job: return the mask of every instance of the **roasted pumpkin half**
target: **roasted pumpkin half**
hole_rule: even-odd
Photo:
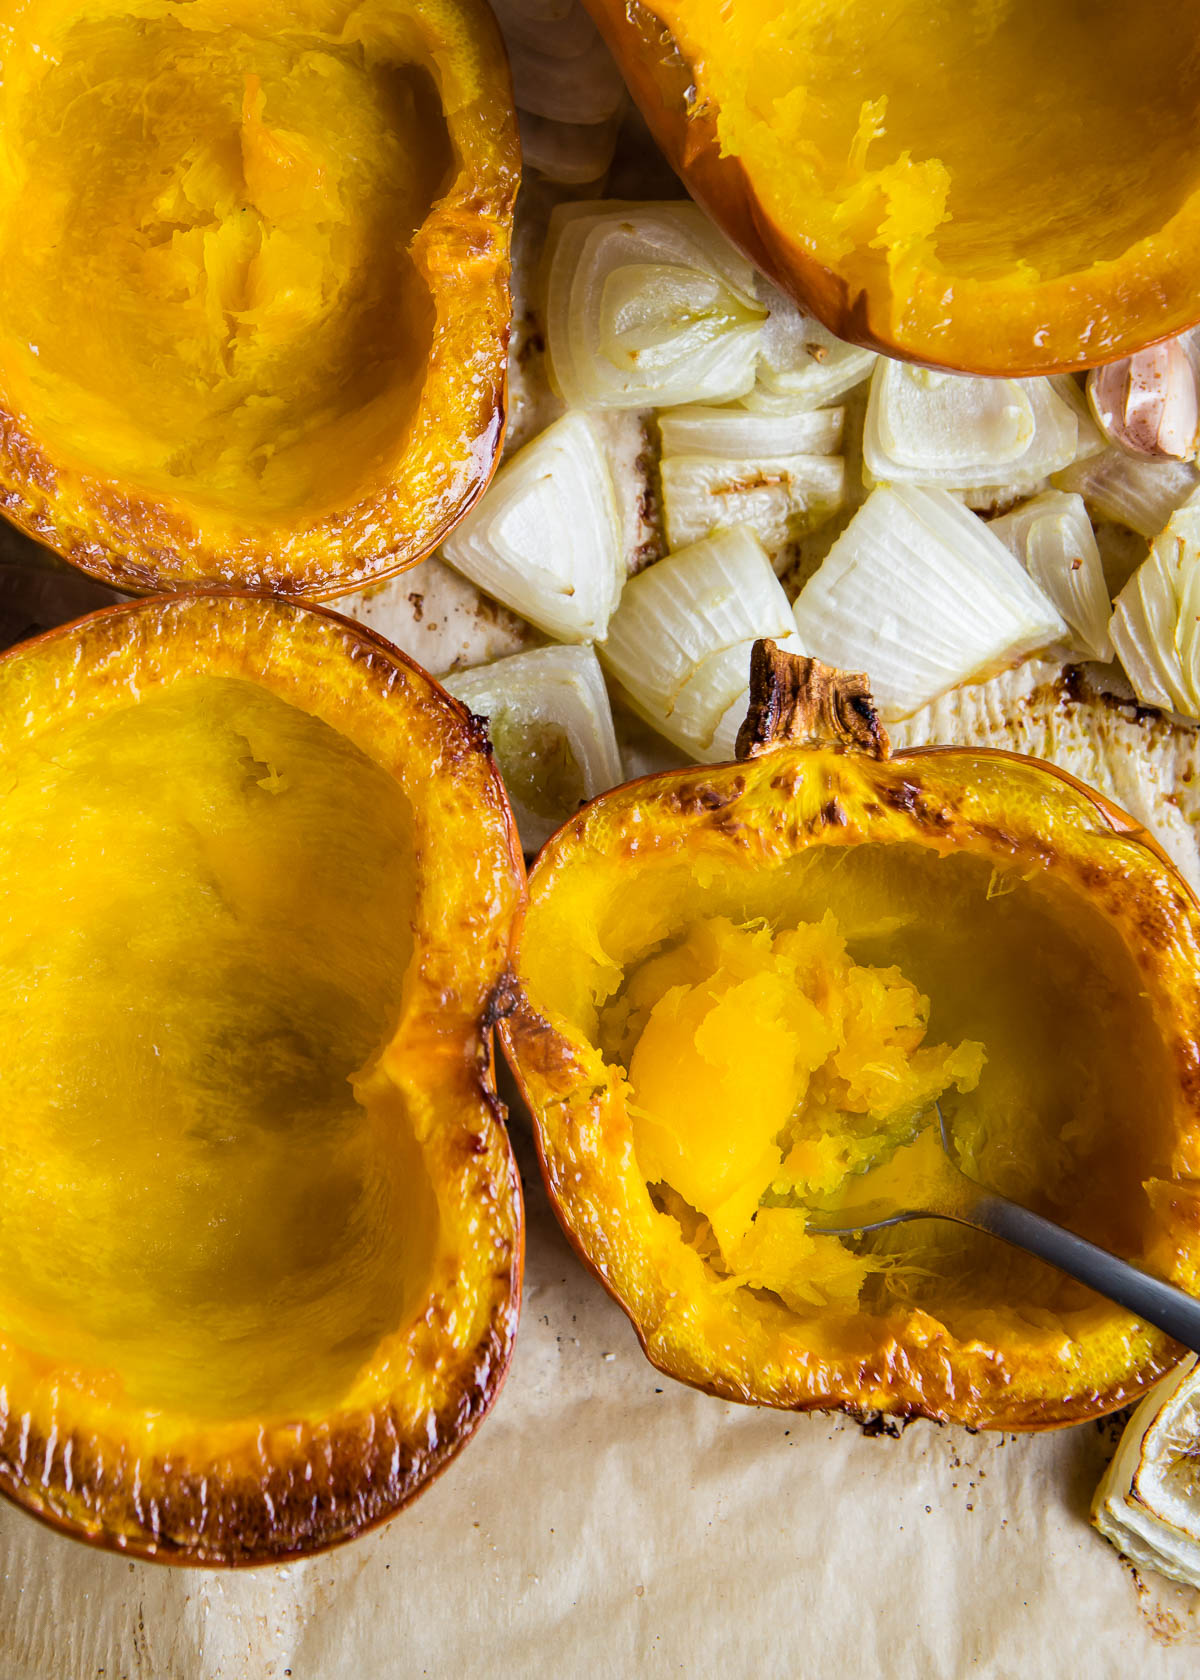
[[[414,564],[448,532],[488,483],[505,419],[510,230],[519,158],[506,55],[485,0],[371,0],[348,8],[328,0],[0,0],[0,506],[15,523],[97,577],[132,592],[208,584],[324,599]]]
[[[213,1565],[278,1560],[342,1541],[397,1510],[446,1464],[484,1415],[506,1372],[518,1310],[523,1241],[520,1188],[491,1080],[491,1015],[524,878],[502,785],[475,722],[416,667],[357,625],[267,598],[178,596],[110,610],[21,647],[0,661],[0,966],[5,1076],[0,1089],[0,1490],[67,1532],[145,1557]]]
[[[786,654],[767,661],[761,643],[745,762],[659,774],[604,795],[552,837],[533,869],[505,1047],[532,1109],[549,1192],[571,1241],[630,1316],[651,1361],[666,1373],[726,1398],[792,1408],[834,1407],[926,1416],[976,1427],[1037,1428],[1083,1419],[1126,1404],[1179,1356],[1175,1344],[1038,1261],[963,1227],[926,1219],[849,1239],[810,1233],[806,1213],[873,1165],[899,1204],[926,1142],[929,1105],[940,1096],[965,1166],[978,1178],[1187,1288],[1196,1288],[1200,1244],[1200,912],[1173,869],[1116,810],[1047,765],[1002,753],[927,749],[889,759],[863,684]]]
[[[1190,325],[1200,316],[1200,64],[1193,46],[1200,20],[1198,0],[1099,0],[793,0],[586,0],[656,137],[693,194],[755,262],[838,335],[903,358],[980,373],[1041,374],[1115,359]]]

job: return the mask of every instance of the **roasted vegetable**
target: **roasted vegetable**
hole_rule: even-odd
[[[1175,1344],[1039,1262],[957,1225],[921,1220],[854,1241],[808,1234],[805,1207],[877,1163],[902,1206],[905,1152],[940,1094],[965,1165],[974,1176],[1193,1290],[1200,1266],[1200,1046],[1200,911],[1176,871],[1122,813],[1051,767],[1007,753],[925,749],[891,758],[864,682],[759,644],[741,762],[656,775],[606,794],[560,830],[537,861],[517,957],[517,1005],[501,1033],[534,1115],[548,1189],[570,1240],[630,1316],[652,1362],[666,1373],[726,1398],[789,1407],[875,1408],[986,1427],[1039,1429],[1124,1406],[1174,1362]]]
[[[195,596],[113,609],[24,645],[0,660],[4,804],[0,819],[0,954],[5,1072],[0,1109],[0,1490],[67,1532],[144,1557],[210,1564],[282,1560],[352,1537],[409,1501],[469,1437],[500,1388],[515,1332],[522,1258],[521,1192],[490,1077],[491,1022],[524,881],[507,802],[480,729],[426,675],[370,633],[324,612],[240,596]]]
[[[1189,43],[1200,17],[1196,0],[1168,11],[1155,0],[1106,0],[1100,5],[940,4],[917,0],[587,0],[652,131],[696,199],[766,273],[840,337],[901,357],[977,373],[1031,374],[1086,366],[1124,355],[1190,326],[1200,313],[1194,280],[1200,257],[1200,195],[1195,186],[1200,78]]]
[[[1092,1522],[1139,1571],[1153,1570],[1192,1587],[1200,1587],[1200,1486],[1196,1469],[1200,1437],[1200,1359],[1183,1362],[1142,1400],[1129,1422],[1092,1502]]]
[[[0,506],[19,525],[95,576],[129,591],[214,584],[319,598],[341,594],[411,565],[440,541],[486,486],[504,427],[510,230],[519,159],[507,67],[496,25],[483,0],[375,0],[347,11],[324,0],[128,5],[5,1],[0,7],[3,78],[0,106]]]

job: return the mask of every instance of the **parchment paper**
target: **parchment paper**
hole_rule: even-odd
[[[977,1434],[917,1422],[893,1436],[839,1417],[761,1412],[716,1401],[658,1376],[642,1356],[625,1317],[574,1259],[549,1211],[520,1109],[512,1123],[526,1183],[528,1242],[524,1309],[512,1372],[491,1417],[446,1474],[391,1524],[331,1554],[297,1565],[231,1574],[132,1563],[58,1537],[15,1509],[0,1504],[0,1680],[407,1680],[411,1677],[654,1677],[672,1675],[779,1680],[957,1680],[966,1675],[1083,1680],[1200,1675],[1200,1595],[1134,1573],[1087,1524],[1088,1501],[1114,1446],[1121,1419],[1040,1436]],[[434,560],[367,595],[336,603],[397,641],[435,673],[513,652],[539,638]],[[555,413],[527,350],[530,324],[519,293],[512,442],[520,443]],[[637,416],[614,422],[609,439],[626,506],[631,565],[639,561],[643,487],[628,467],[639,446]],[[1139,761],[1147,773],[1185,747],[1136,734],[1102,750],[1095,776]],[[651,159],[642,171],[625,156],[615,191],[637,197],[670,190]],[[525,197],[519,281],[535,255],[544,203]],[[979,732],[982,714],[965,707],[933,721],[942,738]],[[1067,726],[1058,700],[1048,699],[1044,732],[1026,750],[1049,750]],[[37,552],[10,533],[0,537],[0,561],[35,563]],[[627,769],[647,768],[640,740],[626,734]]]
[[[535,1165],[525,1116],[507,1089],[526,1186],[528,1237],[525,1303],[512,1373],[492,1415],[444,1477],[387,1527],[325,1557],[289,1567],[229,1574],[132,1563],[57,1537],[17,1510],[0,1504],[0,1680],[408,1680],[408,1676],[718,1676],[732,1680],[956,1679],[965,1675],[1079,1680],[1200,1674],[1200,1595],[1134,1573],[1087,1524],[1088,1501],[1115,1444],[1120,1418],[1037,1437],[978,1434],[916,1422],[894,1438],[841,1417],[780,1415],[726,1405],[659,1377],[643,1358],[626,1319],[576,1261],[553,1221]],[[993,739],[1005,716],[1019,718],[1021,735],[1006,743],[1048,753],[1140,800],[1147,820],[1165,835],[1181,809],[1169,790],[1196,751],[1194,738],[1055,695],[1049,670],[1030,665],[914,725],[914,735]],[[434,560],[353,606],[436,671],[509,652],[527,634]],[[0,533],[0,561],[30,563],[38,556],[11,533]],[[644,767],[644,742],[624,733],[627,769]]]
[[[13,1508],[0,1508],[0,1678],[7,1680],[406,1680],[410,1677],[726,1677],[749,1680],[958,1680],[967,1675],[1075,1680],[1183,1679],[1200,1673],[1200,1595],[1133,1573],[1086,1523],[1087,1504],[1116,1440],[1112,1421],[1026,1438],[913,1423],[896,1438],[869,1435],[851,1419],[763,1412],[719,1402],[659,1377],[641,1355],[625,1317],[573,1258],[546,1204],[522,1122],[518,1121],[529,1217],[526,1299],[512,1372],[492,1414],[447,1473],[390,1525],[329,1555],[300,1564],[230,1575],[131,1563],[56,1536]]]
[[[626,1319],[573,1257],[546,1202],[519,1100],[505,1088],[525,1181],[528,1228],[525,1302],[512,1373],[492,1415],[445,1476],[386,1528],[308,1564],[231,1574],[131,1563],[61,1538],[0,1503],[0,1680],[408,1680],[408,1676],[703,1676],[955,1680],[966,1674],[1078,1680],[1200,1674],[1200,1597],[1152,1576],[1143,1582],[1087,1524],[1087,1506],[1120,1431],[1121,1417],[1042,1436],[978,1434],[916,1422],[894,1437],[839,1417],[768,1414],[719,1402],[659,1377],[642,1357]],[[1033,661],[915,719],[901,737],[994,741],[1055,757],[1137,809],[1199,879],[1196,736],[1105,703],[1065,698],[1054,686],[1059,667]],[[513,651],[529,634],[435,559],[351,606],[436,671]],[[12,623],[30,630],[78,608],[70,573],[64,598],[22,605]],[[35,548],[0,527],[0,563],[37,564]],[[649,767],[656,749],[622,728],[628,771]]]

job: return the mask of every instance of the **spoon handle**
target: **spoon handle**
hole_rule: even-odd
[[[1200,1301],[1030,1210],[993,1192],[981,1191],[958,1211],[942,1214],[990,1233],[1015,1246],[1037,1255],[1163,1331],[1193,1351],[1200,1352]]]

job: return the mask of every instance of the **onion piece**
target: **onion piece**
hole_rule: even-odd
[[[729,401],[751,389],[765,312],[755,295],[753,269],[696,206],[687,203],[607,204],[559,205],[550,219],[546,296],[547,364],[555,389],[570,405],[609,407],[668,406],[673,403]]]
[[[601,123],[614,116],[624,102],[624,83],[616,64],[583,6],[575,4],[550,16],[517,0],[495,0],[494,10],[507,46],[513,84],[514,103],[519,110],[556,122],[587,125]]]
[[[1075,460],[1080,428],[1075,413],[1046,379],[1006,380],[930,371],[880,357],[873,376],[863,440],[864,468],[874,482],[909,483],[967,491],[1002,485],[1033,485]]]
[[[730,705],[717,724],[709,746],[702,758],[702,762],[721,763],[732,761],[736,756],[737,738],[748,711],[749,701],[749,682],[746,687]],[[803,652],[798,639],[784,643],[790,650],[798,654]]]
[[[1073,633],[1073,644],[1083,657],[1107,664],[1114,656],[1108,629],[1111,607],[1101,556],[1084,502],[1080,496],[1052,491],[1041,494],[1011,513],[990,523],[989,529],[1012,552],[1051,601]]]
[[[1078,462],[1054,475],[1054,485],[1061,490],[1081,494],[1092,515],[1098,514],[1151,539],[1162,530],[1176,511],[1200,484],[1200,472],[1192,463],[1147,461],[1136,458],[1120,448],[1110,447],[1091,458]]]
[[[840,457],[800,455],[744,460],[713,459],[684,455],[660,462],[664,520],[669,547],[674,551],[699,541],[715,531],[742,524],[752,527],[777,569],[786,563],[788,546],[832,518],[845,501],[845,463]]]
[[[691,405],[663,411],[657,416],[663,457],[694,456],[740,460],[791,455],[832,455],[841,443],[845,412],[842,407],[799,411],[782,417],[748,412],[740,408]]]
[[[805,315],[791,300],[763,279],[759,281],[759,294],[770,310],[761,340],[756,388],[743,399],[747,406],[769,408],[773,402],[812,408],[824,407],[867,379],[879,358],[874,352],[843,342],[812,317]]]
[[[681,690],[662,728],[669,738],[688,749],[700,762],[721,762],[732,757],[736,735],[749,707],[749,686],[752,652],[757,638],[752,637],[707,657]],[[798,636],[790,630],[777,645],[793,652],[801,652]],[[733,740],[727,738],[731,718]]]
[[[1049,375],[1048,382],[1054,391],[1075,413],[1080,428],[1075,458],[1078,462],[1100,453],[1110,446],[1097,424],[1089,403],[1085,387],[1073,374]]]
[[[831,664],[869,673],[874,697],[884,717],[904,717],[951,688],[1014,662],[1065,635],[1065,626],[1050,602],[989,528],[945,491],[901,486],[874,489],[795,602],[795,622],[805,651]]]
[[[665,527],[670,548],[680,549],[739,522],[753,527],[776,567],[786,563],[789,546],[833,516],[845,502],[845,465],[830,453],[840,443],[844,420],[844,409],[807,410],[780,417],[724,408],[694,407],[671,409],[659,415],[662,455],[660,473]]]
[[[769,390],[759,382],[752,389],[737,400],[737,406],[747,412],[779,418],[791,417],[810,412],[819,411],[812,402],[802,398]],[[846,393],[838,393],[839,398]]]
[[[584,802],[622,781],[623,771],[606,688],[599,663],[591,646],[539,648],[449,676],[443,685],[475,713],[489,719],[491,739],[526,852],[532,852]]]
[[[498,0],[494,7],[508,49],[520,130],[523,168],[562,185],[585,186],[601,179],[611,164],[627,99],[620,73],[580,0]]]
[[[612,118],[600,123],[588,124],[558,122],[526,112],[518,112],[523,170],[537,172],[548,180],[563,185],[581,187],[599,181],[607,172],[612,162],[620,127],[622,113],[620,109]]]
[[[1146,1395],[1131,1417],[1092,1503],[1092,1522],[1139,1569],[1150,1569],[1193,1587],[1200,1587],[1200,1508],[1196,1500],[1196,1462],[1200,1455],[1200,1359],[1185,1359]]]
[[[603,637],[625,579],[621,521],[608,464],[597,434],[586,416],[572,411],[539,434],[500,469],[489,489],[442,547],[444,558],[485,592],[556,639],[571,642]]]
[[[493,0],[492,6],[511,58],[524,49],[563,59],[577,58],[587,53],[601,37],[580,0]]]
[[[759,541],[748,528],[738,527],[670,555],[630,580],[599,652],[606,669],[620,684],[632,708],[663,735],[696,757],[707,758],[723,715],[739,698],[748,699],[749,651],[755,639],[767,635],[794,649],[799,646],[787,598]]]
[[[511,54],[515,101],[520,110],[554,122],[593,125],[604,123],[621,110],[625,94],[624,84],[606,47],[597,37],[594,48],[578,58],[564,59],[551,54],[526,51]]]
[[[1190,717],[1200,717],[1200,566],[1200,506],[1178,509],[1165,530],[1153,542],[1149,556],[1118,595],[1110,627],[1113,645],[1140,702]]]
[[[977,378],[919,368],[884,359],[877,367],[873,378],[869,417],[868,450],[892,467],[945,473],[976,469],[981,463],[1010,469],[1027,456],[1036,431],[1032,402],[1017,380]]]

